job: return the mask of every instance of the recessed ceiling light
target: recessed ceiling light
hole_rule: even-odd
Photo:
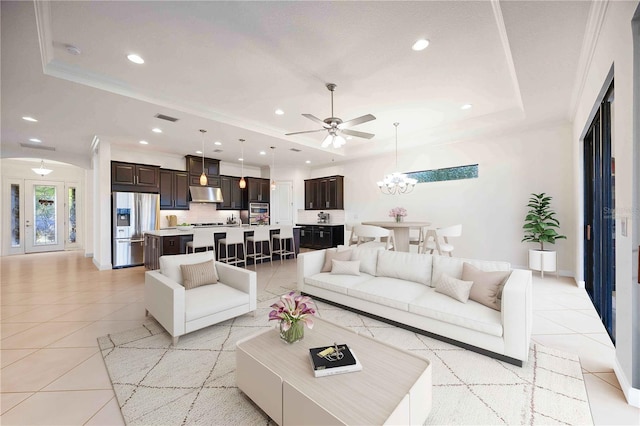
[[[470,109],[472,108],[472,104],[465,104],[461,106],[461,109],[465,110]]]
[[[310,164],[312,162],[310,160],[306,160],[305,162],[306,164]]]
[[[284,111],[280,109],[276,109],[275,112],[276,115],[284,115]]]
[[[216,142],[215,140],[214,145],[219,146],[223,145],[222,144],[221,142],[217,141]]]
[[[139,55],[135,54],[131,54],[127,55],[128,60],[129,60],[134,63],[139,64],[143,64],[145,61]]]
[[[157,133],[162,133],[163,131],[159,128],[154,128],[153,127],[152,132]]]
[[[23,116],[22,119],[26,121],[33,122],[37,122],[38,120],[32,117],[28,116]]]
[[[264,151],[260,151],[259,154],[262,155],[266,155],[266,152]]]
[[[139,143],[145,145],[149,144],[148,143],[148,142],[144,140],[140,140]]]
[[[42,141],[40,139],[34,138],[30,138],[29,141],[36,143],[41,143]]]
[[[239,161],[243,162],[245,160],[242,158],[238,158],[238,162]]]
[[[419,39],[412,45],[412,49],[415,51],[421,51],[425,49],[425,48],[429,46],[429,40],[425,39]]]
[[[203,152],[199,150],[198,150],[194,152],[196,152],[196,154],[202,154]]]

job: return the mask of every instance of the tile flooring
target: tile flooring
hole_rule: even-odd
[[[0,259],[2,292],[0,313],[1,323],[1,411],[0,424],[9,425],[117,425],[123,422],[103,361],[98,351],[96,337],[132,328],[144,319],[143,291],[144,271],[142,267],[98,272],[91,261],[78,252],[58,252],[54,253],[4,257]],[[571,279],[547,277],[543,279],[534,276],[534,311],[533,340],[544,345],[578,354],[581,359],[593,417],[596,424],[639,424],[640,410],[626,404],[613,370],[614,349],[584,290],[578,289]],[[259,289],[295,286],[295,261],[257,266]]]

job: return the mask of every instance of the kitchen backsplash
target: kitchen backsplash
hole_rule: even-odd
[[[330,224],[345,224],[345,210],[309,210],[299,209],[297,217],[297,223],[308,223],[310,224],[317,223],[318,219],[318,214],[322,211],[330,214]]]
[[[232,216],[239,219],[240,211],[222,210],[216,210],[216,206],[212,204],[196,203],[190,203],[190,210],[160,210],[160,228],[166,228],[170,226],[167,217],[169,215],[176,215],[178,224],[185,223],[214,223],[216,222],[227,223],[227,219]]]

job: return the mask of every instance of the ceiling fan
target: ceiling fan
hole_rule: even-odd
[[[305,117],[317,123],[321,124],[324,128],[313,130],[289,133],[285,134],[288,136],[291,135],[318,132],[327,130],[328,134],[320,146],[325,148],[333,144],[334,148],[338,148],[347,143],[342,134],[361,138],[370,139],[376,135],[370,133],[362,132],[348,129],[351,127],[376,119],[374,115],[369,114],[350,120],[344,122],[339,118],[334,116],[333,107],[333,93],[337,85],[332,83],[327,83],[326,86],[331,93],[331,117],[322,120],[311,114],[301,114]]]

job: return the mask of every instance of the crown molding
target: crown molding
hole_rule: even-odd
[[[51,26],[51,9],[49,1],[34,1],[35,16],[38,35],[38,39],[40,50],[41,60],[44,74],[47,74],[47,70],[48,64],[54,59],[53,44]]]
[[[589,13],[576,73],[576,83],[573,90],[568,113],[571,120],[575,119],[576,112],[585,87],[588,74],[596,49],[598,40],[601,33],[610,0],[592,1]]]

